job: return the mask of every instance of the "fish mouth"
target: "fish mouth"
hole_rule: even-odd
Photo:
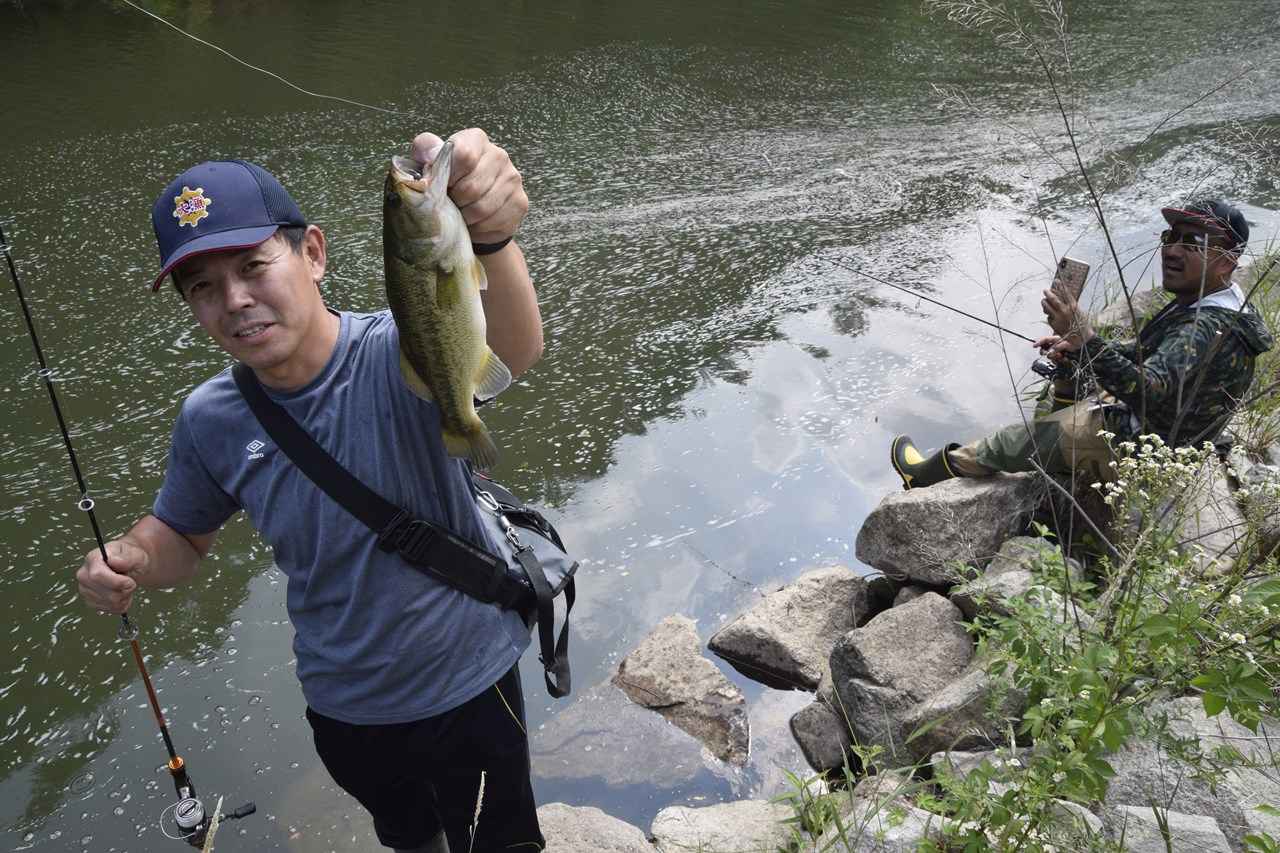
[[[420,182],[423,178],[423,174],[421,164],[411,158],[400,155],[394,155],[391,161],[391,168],[397,179],[404,182]]]

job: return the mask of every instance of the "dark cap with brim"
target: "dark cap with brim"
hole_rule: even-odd
[[[152,285],[153,292],[177,265],[194,256],[214,252],[243,250],[257,246],[275,234],[280,227],[305,226],[306,222],[296,204],[276,178],[255,164],[240,160],[205,162],[186,170],[168,185],[153,204],[152,221],[161,257],[161,268]]]
[[[1161,209],[1162,215],[1170,225],[1187,222],[1220,232],[1227,240],[1229,250],[1238,254],[1247,243],[1249,236],[1249,226],[1243,214],[1234,206],[1222,200],[1212,199],[1200,201],[1181,207],[1167,207]]]

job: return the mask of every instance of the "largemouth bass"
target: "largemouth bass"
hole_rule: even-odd
[[[393,157],[384,184],[384,255],[387,298],[399,332],[401,373],[410,389],[421,398],[435,401],[440,410],[445,447],[451,455],[468,458],[481,469],[493,466],[500,451],[474,409],[474,399],[490,399],[512,383],[510,371],[486,344],[486,324],[479,293],[488,286],[484,269],[472,251],[469,233],[460,211],[447,195],[453,143],[447,141],[427,171],[409,157]]]

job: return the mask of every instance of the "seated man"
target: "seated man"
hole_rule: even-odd
[[[1074,299],[1046,289],[1041,305],[1055,334],[1035,342],[1055,363],[1070,358],[1094,378],[1103,392],[1028,423],[1017,423],[963,446],[953,443],[927,457],[920,453],[906,434],[894,438],[890,459],[907,489],[926,486],[957,476],[980,477],[999,472],[1031,471],[1033,459],[1049,473],[1067,474],[1073,471],[1093,482],[1111,479],[1112,449],[1100,432],[1107,429],[1122,440],[1153,432],[1171,446],[1196,446],[1216,438],[1251,385],[1256,357],[1271,348],[1273,340],[1257,311],[1245,304],[1245,294],[1230,280],[1248,239],[1248,225],[1238,209],[1218,199],[1161,211],[1170,227],[1162,233],[1162,285],[1175,298],[1143,326],[1136,342],[1122,343],[1097,335]]]

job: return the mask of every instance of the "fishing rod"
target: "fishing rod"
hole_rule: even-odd
[[[852,273],[856,274],[883,285],[889,286],[959,314],[1000,331],[1008,335],[1030,342],[1034,344],[1036,340],[987,320],[946,304],[914,290],[880,278],[855,267],[849,266],[828,258],[823,258],[826,262]]]
[[[178,800],[171,806],[175,823],[182,834],[176,837],[187,841],[193,846],[212,850],[212,837],[219,819],[237,819],[253,813],[257,807],[251,802],[227,815],[219,815],[221,800],[212,814],[206,812],[189,777],[184,759],[177,753],[141,651],[138,627],[130,620],[127,611],[122,613],[118,637],[129,642],[153,712],[169,756],[167,767],[174,782]],[[89,493],[53,383],[53,372],[46,361],[13,257],[4,231],[0,226],[0,244],[22,311],[39,367],[37,374],[44,382],[72,468],[73,475],[80,492],[77,508],[86,513],[102,560],[109,565],[104,538],[94,510],[96,505]]]

